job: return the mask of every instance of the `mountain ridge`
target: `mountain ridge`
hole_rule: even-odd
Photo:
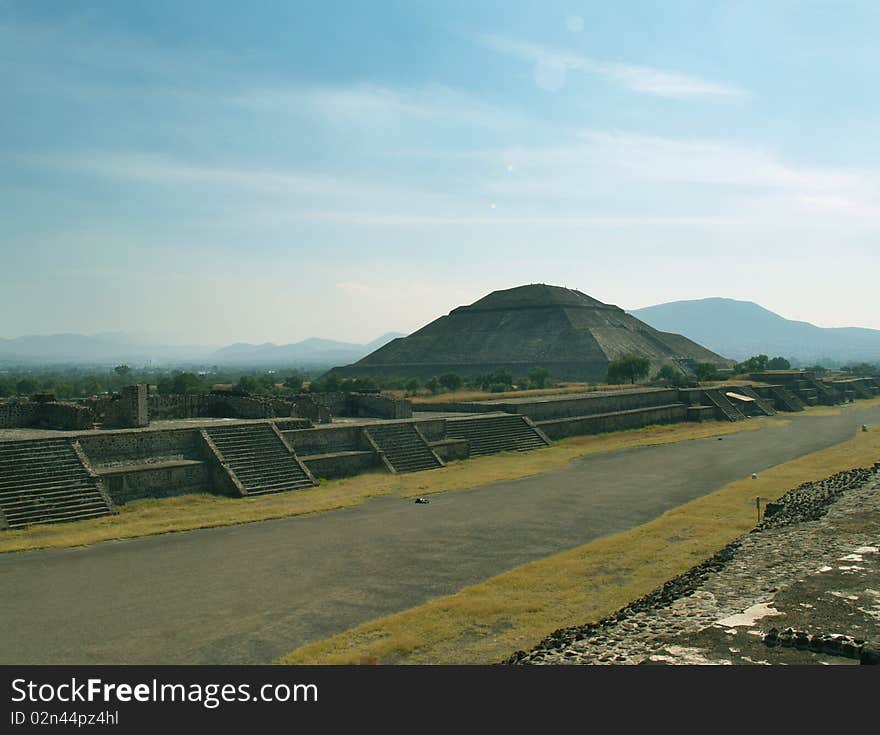
[[[809,322],[788,319],[754,302],[721,297],[711,297],[703,299],[675,301],[628,311],[633,315],[656,329],[681,333],[719,353],[740,361],[756,354],[777,355],[807,363],[825,360],[833,360],[839,362],[880,360],[880,331],[862,327],[819,327]]]

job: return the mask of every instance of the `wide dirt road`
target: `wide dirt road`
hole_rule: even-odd
[[[0,663],[266,663],[300,645],[454,591],[524,563],[639,525],[678,505],[755,472],[851,438],[862,423],[880,423],[880,408],[846,407],[839,416],[787,415],[789,426],[661,446],[633,449],[581,459],[564,469],[531,478],[432,497],[429,505],[382,497],[358,507],[318,515],[108,543],[86,548],[0,555]]]

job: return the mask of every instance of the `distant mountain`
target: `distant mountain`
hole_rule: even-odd
[[[842,363],[850,361],[880,362],[880,330],[853,327],[843,328],[822,328],[806,322],[789,320],[752,302],[721,298],[709,298],[700,300],[671,302],[635,310],[629,312],[658,330],[680,333],[716,352],[730,358],[742,360],[756,354],[790,357],[807,364],[829,358]]]
[[[120,333],[107,333],[92,335],[66,333],[53,335],[32,335],[0,340],[0,362],[7,364],[38,365],[65,364],[104,365],[127,363],[138,365],[150,363],[196,361],[203,358],[214,349],[202,346],[172,345],[162,344]]]
[[[242,366],[328,367],[341,361],[348,362],[357,360],[402,334],[388,333],[365,345],[315,338],[288,345],[238,343],[220,348],[209,346],[164,344],[153,337],[134,336],[121,333],[109,333],[90,335],[65,333],[53,335],[34,335],[0,340],[0,364],[15,365],[49,365],[72,364],[103,366],[125,363],[135,366],[150,364],[179,365],[206,364],[232,364]]]
[[[217,364],[279,365],[302,366],[329,366],[357,360],[394,339],[403,335],[399,333],[387,333],[366,344],[349,343],[317,338],[310,338],[297,343],[282,345],[267,343],[256,345],[241,343],[234,344],[215,351],[210,359]]]

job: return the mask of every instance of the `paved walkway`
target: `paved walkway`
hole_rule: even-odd
[[[563,469],[536,477],[432,497],[429,506],[394,498],[379,498],[357,507],[318,515],[108,543],[85,548],[0,555],[0,663],[266,663],[306,642],[322,638],[369,620],[413,606],[533,560],[642,524],[667,510],[749,474],[851,438],[862,423],[880,423],[880,408],[860,408],[857,403],[837,416],[790,415],[787,427],[636,449],[584,458]]]

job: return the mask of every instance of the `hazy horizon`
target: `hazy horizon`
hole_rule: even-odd
[[[754,302],[786,318],[828,327],[880,327],[876,290],[880,220],[880,149],[875,145],[879,102],[869,93],[880,56],[874,37],[880,10],[874,3],[631,3],[603,6],[567,3],[444,2],[297,5],[278,0],[244,8],[208,3],[0,0],[0,69],[6,94],[0,124],[0,194],[6,207],[0,222],[0,336],[126,332],[187,344],[292,343],[313,337],[363,344],[389,331],[407,333],[492,291],[537,282],[568,286],[629,311],[668,302],[721,296]]]

